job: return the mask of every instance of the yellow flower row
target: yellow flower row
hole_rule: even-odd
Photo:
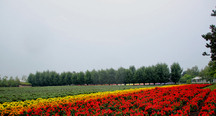
[[[151,88],[139,88],[123,90],[110,91],[102,92],[87,94],[82,94],[73,96],[59,97],[55,98],[51,98],[45,99],[39,98],[35,100],[30,100],[15,102],[6,102],[2,104],[0,104],[0,113],[2,116],[5,115],[17,115],[24,110],[28,110],[30,108],[37,108],[41,106],[51,105],[51,106],[60,104],[65,103],[70,103],[68,102],[74,103],[75,101],[82,100],[87,100],[91,99],[102,98],[111,95],[115,95],[120,94],[118,95],[129,93],[138,92],[142,90],[145,90],[154,89],[155,87]],[[162,86],[164,87],[168,87],[179,86],[181,85],[171,85],[167,86]]]

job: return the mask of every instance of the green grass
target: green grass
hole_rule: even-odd
[[[151,87],[160,86],[164,86],[162,85],[152,85],[142,86],[144,85],[136,86],[126,86],[122,85],[118,86],[113,85],[107,86],[103,85],[101,86],[55,86],[37,87],[1,87],[0,90],[0,103],[16,101],[22,101],[35,99],[39,98],[43,98],[45,99],[47,98],[62,97],[70,95],[86,94],[100,92],[108,91],[121,90],[134,88]]]
[[[32,86],[32,84],[31,83],[21,82],[20,81],[20,85],[27,86]]]
[[[206,87],[203,89],[210,88],[212,90],[216,89],[216,84],[213,84],[213,85]]]

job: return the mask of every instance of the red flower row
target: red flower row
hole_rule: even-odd
[[[204,104],[205,104],[202,108],[199,114],[201,116],[216,116],[216,89],[212,91],[211,92],[208,96],[209,97],[205,100]]]
[[[188,115],[192,111],[196,111],[201,101],[210,91],[209,89],[204,90],[199,88],[207,86],[207,84],[195,84],[191,85],[185,85],[177,87],[161,88],[157,88],[150,90],[145,90],[138,92],[134,92],[126,94],[118,95],[109,95],[108,97],[88,100],[89,101],[78,101],[75,103],[67,103],[56,106],[50,107],[52,106],[41,107],[36,109],[32,108],[27,111],[22,112],[21,115],[46,115],[44,116],[56,115],[60,116],[65,115],[71,116],[72,115],[79,116],[81,115],[90,116],[94,115],[99,116],[104,116],[109,115],[113,116],[117,115],[119,116],[126,115],[135,116],[139,115],[143,116],[148,115],[167,115],[165,116],[174,115]]]

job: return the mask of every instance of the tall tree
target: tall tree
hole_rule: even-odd
[[[49,70],[45,71],[44,70],[41,74],[40,72],[40,79],[43,79],[40,81],[44,83],[41,83],[40,87],[41,86],[51,86],[50,80],[51,78],[50,79],[50,74]]]
[[[85,76],[85,82],[88,86],[88,84],[92,84],[91,72],[87,70]]]
[[[79,84],[78,79],[78,75],[79,73],[74,72],[72,76],[72,81],[74,85],[78,85]]]
[[[129,70],[131,70],[133,74],[133,77],[136,71],[136,69],[134,65],[133,65],[129,67]]]
[[[175,82],[175,85],[177,81],[178,82],[181,77],[181,74],[183,70],[180,66],[179,63],[175,63],[175,61],[171,66],[171,81]]]
[[[107,84],[107,72],[105,70],[101,69],[99,72],[99,80],[100,84]]]
[[[66,74],[66,85],[69,85],[73,83],[71,82],[72,80],[71,81],[72,77],[72,73],[68,71]]]
[[[143,83],[143,70],[144,69],[140,68],[136,70],[134,77],[135,82],[141,84],[139,83]],[[145,82],[145,81],[144,80],[144,82]]]
[[[35,77],[35,81],[34,81],[36,86],[42,86],[43,82],[43,78],[41,77],[40,76],[41,73],[38,71],[36,71]]]
[[[49,86],[54,86],[55,85],[54,80],[56,72],[54,71],[50,71],[49,73],[49,77],[48,82],[49,80]]]
[[[94,85],[97,84],[99,84],[99,74],[98,73],[94,68],[91,73],[91,77]]]
[[[59,85],[59,78],[60,78],[59,74],[55,72],[53,80],[53,85],[55,86]]]
[[[160,84],[161,83],[165,83],[164,84],[169,81],[170,74],[168,66],[166,63],[158,63],[157,65],[156,63],[155,71],[159,79]]]
[[[85,84],[85,78],[84,78],[85,76],[84,72],[81,71],[79,74],[78,79],[79,84],[81,85]]]
[[[206,43],[206,47],[209,48],[210,48],[211,58],[212,61],[215,61],[216,59],[216,29],[215,25],[210,25],[211,32],[206,33],[208,34],[203,34],[202,37],[207,41],[211,41],[208,43]],[[210,15],[212,16],[216,16],[216,10],[211,10],[214,12]],[[207,56],[205,55],[209,56],[210,54],[205,53],[207,52],[203,52],[203,56]]]
[[[30,73],[27,79],[28,82],[32,84],[32,87],[34,83],[33,82],[33,78],[34,74]]]
[[[64,72],[60,74],[59,84],[62,85],[66,85],[66,73]]]
[[[147,78],[146,77],[145,68],[147,68],[143,66],[142,68],[141,66],[142,71],[142,75],[141,84],[142,82],[144,86],[146,82],[147,84],[149,82]]]
[[[133,65],[129,67],[129,70],[133,71],[132,72],[132,76],[133,76],[130,80],[131,83],[133,83],[133,86],[136,82],[135,73],[136,73],[136,69],[134,65]]]
[[[118,69],[116,73],[115,80],[117,84],[122,84],[123,82],[126,86],[125,73],[125,69],[122,67],[118,68]]]
[[[145,69],[146,78],[148,82],[149,80],[149,84],[152,83],[154,83],[155,86],[155,83],[159,82],[159,78],[155,71],[155,66],[153,65],[148,67]]]
[[[129,83],[130,85],[132,78],[133,80],[133,74],[132,70],[128,69],[125,70],[125,75],[126,83]]]
[[[115,79],[116,71],[112,68],[111,68],[107,70],[107,82],[110,86],[110,84],[114,84],[115,83]]]

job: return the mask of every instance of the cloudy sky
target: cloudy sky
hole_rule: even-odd
[[[202,52],[211,51],[204,46],[206,42],[200,35],[210,32],[209,25],[216,24],[216,17],[211,17],[212,10],[216,8],[215,0],[125,0],[0,0],[0,76],[17,76],[28,75],[37,71],[53,70],[59,73],[66,71],[75,71],[77,72],[96,69],[96,70],[110,68],[118,69],[120,67],[128,68],[129,66],[133,65],[137,68],[144,66],[154,65],[158,63],[166,63],[170,66],[174,62],[178,62],[183,69],[191,68],[196,65],[201,69],[205,67],[210,60],[210,57],[203,57]]]

